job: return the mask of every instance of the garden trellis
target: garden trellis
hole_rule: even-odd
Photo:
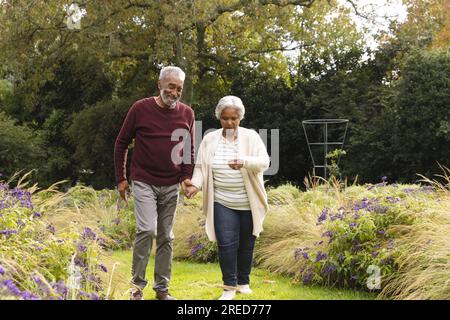
[[[327,179],[327,170],[330,166],[327,160],[327,154],[337,149],[343,149],[347,132],[348,124],[348,119],[311,119],[302,121],[302,123],[308,147],[313,164],[313,174],[316,175],[316,168],[323,169],[323,177]],[[323,153],[323,163],[318,161]],[[335,141],[329,141],[329,137],[334,137]],[[337,164],[339,164],[340,157],[338,157]]]

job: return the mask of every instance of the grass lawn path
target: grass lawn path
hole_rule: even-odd
[[[256,300],[260,299],[275,300],[320,300],[324,299],[331,300],[340,299],[349,300],[374,299],[375,295],[356,291],[307,286],[292,283],[291,279],[257,268],[253,268],[251,276],[251,287],[254,293],[250,295],[237,294],[236,300]],[[221,294],[221,271],[218,263],[199,263],[173,260],[172,275],[170,287],[171,294],[179,300],[216,300]],[[116,299],[128,299],[127,291],[129,287],[128,282],[130,278],[132,255],[132,251],[116,251],[109,254],[106,263],[111,271],[112,265],[117,261],[113,277],[113,283],[114,295]],[[153,280],[154,258],[152,254],[147,271],[147,278],[149,282],[144,291],[144,299],[156,299],[152,288]]]

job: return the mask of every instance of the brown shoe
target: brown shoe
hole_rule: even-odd
[[[130,298],[130,300],[144,300],[143,297],[143,291],[141,289],[133,287],[130,291],[131,291]]]
[[[173,296],[172,297],[168,291],[157,291],[156,294],[156,299],[161,300],[177,300]]]

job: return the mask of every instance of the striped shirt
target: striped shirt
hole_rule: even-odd
[[[232,142],[228,141],[223,137],[221,137],[214,155],[212,167],[214,192],[214,201],[215,201],[231,209],[238,210],[250,210],[250,206],[242,175],[241,170],[235,170],[229,167],[228,161],[235,159],[238,159],[238,138]]]

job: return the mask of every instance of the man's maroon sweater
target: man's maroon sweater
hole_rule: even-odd
[[[156,102],[154,96],[136,101],[129,110],[115,143],[114,156],[116,182],[119,183],[127,179],[126,172],[126,166],[128,150],[128,146],[135,137],[135,142],[131,164],[131,179],[157,186],[166,186],[175,184],[187,178],[191,178],[194,165],[194,151],[195,121],[193,109],[179,101],[174,109],[161,108]],[[191,141],[189,161],[178,164],[182,161],[172,161],[171,153],[182,155],[182,148],[178,148],[190,137]],[[171,142],[172,133],[177,129],[184,129],[188,136]],[[175,149],[181,151],[172,151],[178,143],[182,144]]]

